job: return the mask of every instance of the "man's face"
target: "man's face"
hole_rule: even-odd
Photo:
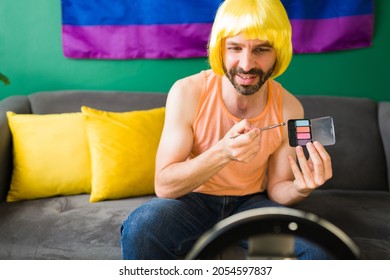
[[[238,92],[244,95],[251,95],[257,92],[272,74],[276,63],[276,53],[272,46],[267,41],[255,40],[246,40],[243,35],[240,34],[234,37],[230,37],[225,40],[225,44],[223,49],[224,67],[225,73],[227,77]]]

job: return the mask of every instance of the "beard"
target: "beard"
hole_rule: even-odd
[[[228,71],[225,66],[223,66],[225,74],[236,90],[241,94],[247,96],[252,95],[259,91],[259,90],[272,74],[274,70],[276,63],[266,72],[265,74],[263,70],[262,70],[258,68],[253,68],[246,72],[241,68],[234,67],[232,68]],[[234,78],[237,74],[244,75],[255,75],[257,76],[259,80],[256,84],[252,85],[244,85],[238,84]]]

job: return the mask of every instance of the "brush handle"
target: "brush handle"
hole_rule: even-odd
[[[260,128],[258,129],[261,131],[263,131],[278,127],[283,126],[287,123],[283,122],[282,123],[274,124],[266,127]],[[232,136],[231,135],[230,139],[233,139],[239,136],[240,135],[242,134],[237,134]]]
[[[272,125],[266,127],[260,128],[260,131],[263,131],[278,127],[283,126],[287,123],[283,122],[281,123],[280,123]]]

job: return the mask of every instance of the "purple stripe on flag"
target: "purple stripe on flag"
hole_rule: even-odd
[[[367,47],[371,46],[373,33],[373,15],[360,15],[358,16],[351,16],[328,19],[312,20],[291,20],[291,22],[293,33],[293,45],[294,53],[312,53],[333,51]]]
[[[176,24],[152,25],[106,26],[84,26],[62,25],[64,56],[71,58],[115,59],[154,58],[172,58],[205,57],[207,54],[207,43],[212,23],[198,23],[194,24]]]

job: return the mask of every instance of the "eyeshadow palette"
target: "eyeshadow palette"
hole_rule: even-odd
[[[312,141],[312,137],[310,121],[309,119],[298,119],[294,120],[289,120],[288,122],[289,142],[290,146],[303,146]]]
[[[309,142],[318,141],[324,146],[331,145],[335,145],[335,134],[334,127],[333,118],[328,116],[329,117],[325,117],[313,119],[293,119],[288,121],[288,127],[289,143],[291,147],[300,146],[305,146]]]

